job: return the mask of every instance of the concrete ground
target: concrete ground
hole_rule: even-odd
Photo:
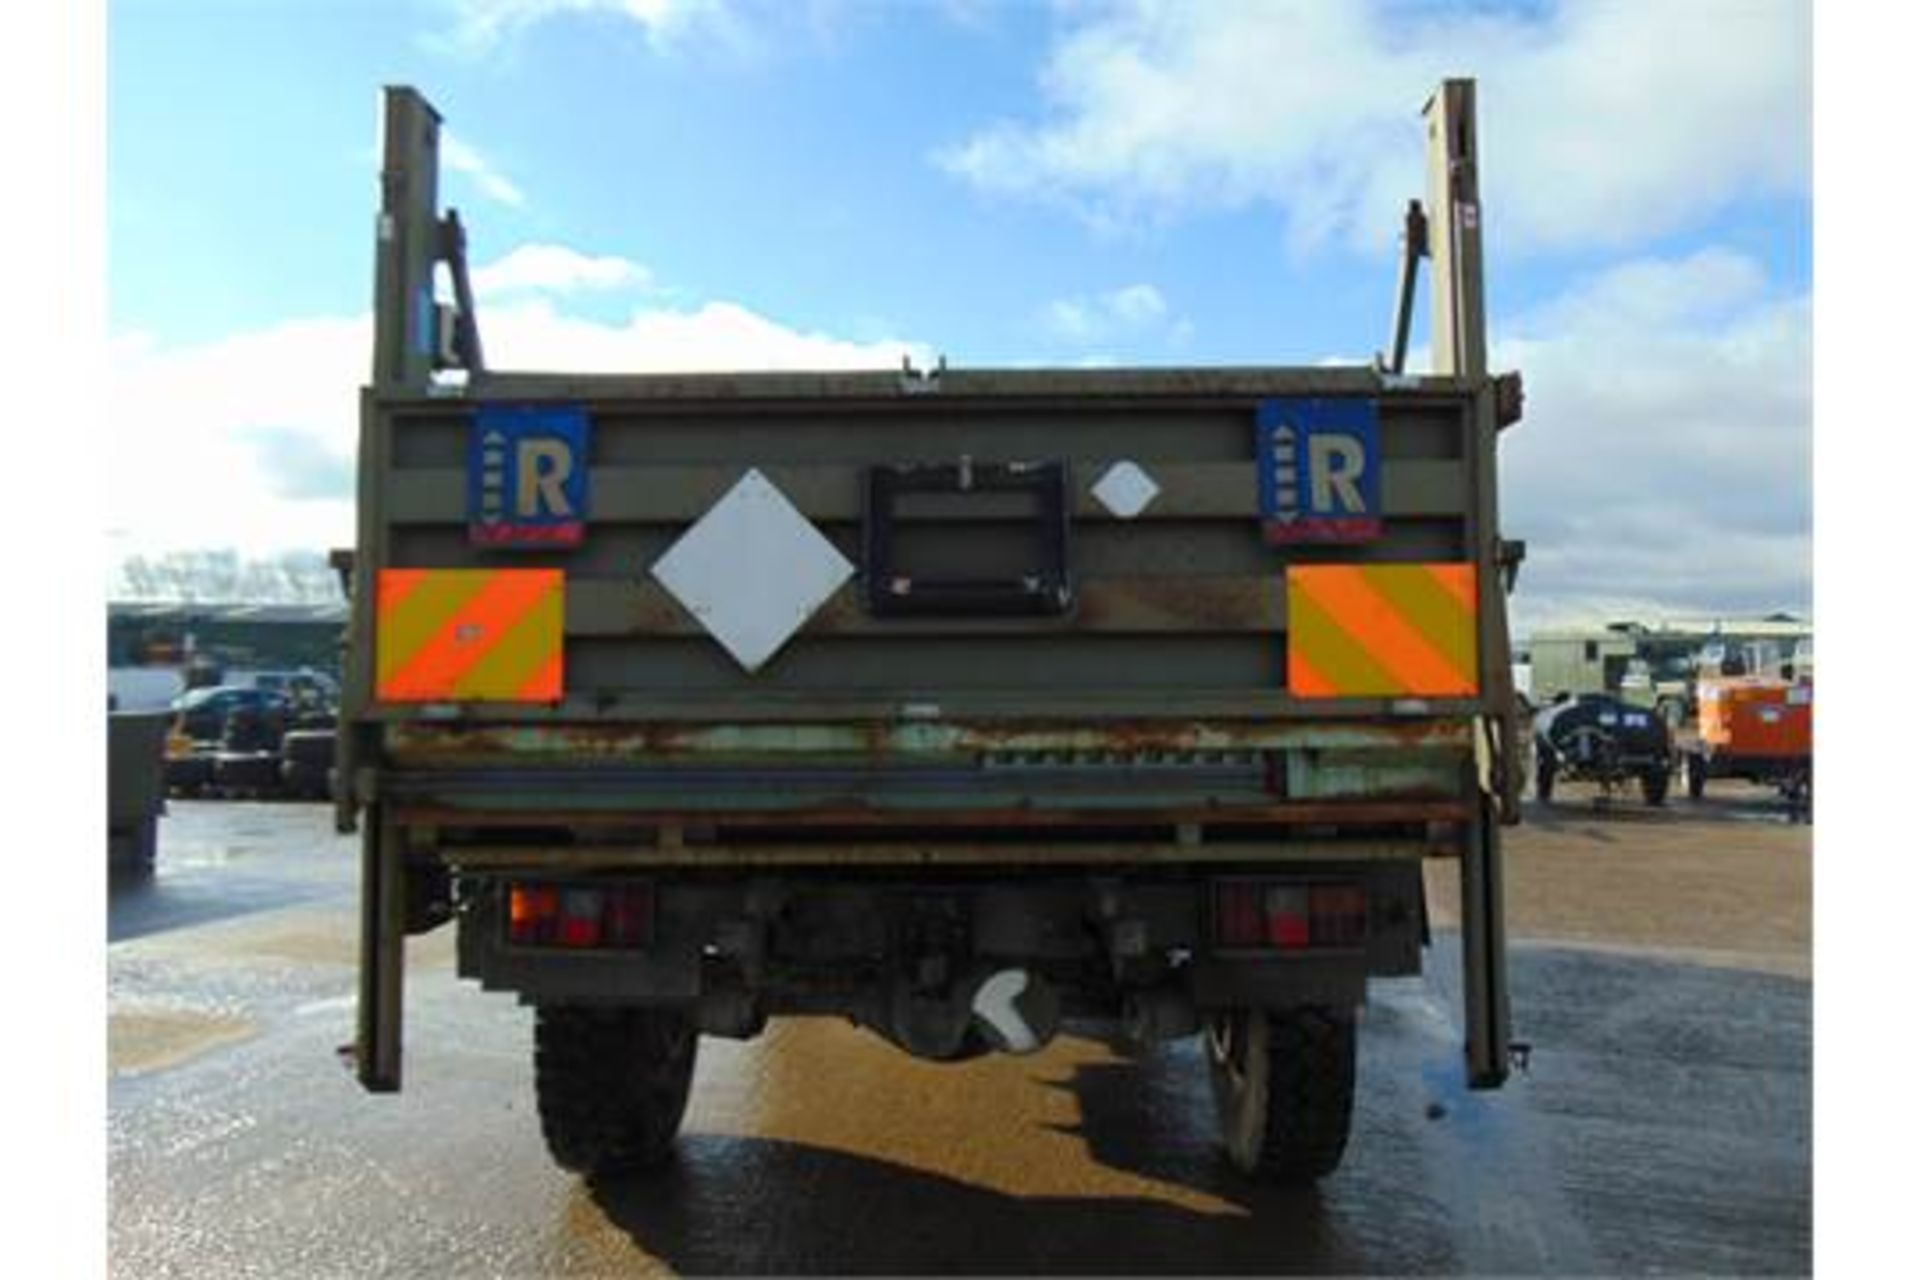
[[[453,978],[447,930],[411,949],[406,1092],[377,1098],[359,1092],[335,1052],[352,1034],[355,843],[332,836],[325,806],[174,802],[153,880],[116,886],[109,907],[109,1255],[116,1276],[497,1276],[739,1273],[1803,1273],[1811,1269],[1810,829],[1779,821],[1760,792],[1728,791],[1651,813],[1630,800],[1603,807],[1576,790],[1511,835],[1508,872],[1515,1035],[1533,1043],[1532,1069],[1495,1094],[1461,1088],[1450,867],[1430,868],[1438,937],[1425,978],[1377,983],[1361,1024],[1361,1095],[1346,1163],[1311,1192],[1249,1187],[1217,1157],[1204,1066],[1191,1044],[1133,1060],[1092,1041],[1065,1036],[1040,1055],[945,1066],[916,1062],[864,1032],[825,1020],[785,1020],[757,1042],[705,1041],[677,1161],[649,1180],[588,1187],[548,1163],[532,1109],[528,1011]]]

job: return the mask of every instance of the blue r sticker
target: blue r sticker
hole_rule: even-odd
[[[1378,406],[1372,400],[1321,398],[1272,398],[1259,403],[1256,414],[1256,449],[1259,502],[1266,541],[1277,544],[1310,542],[1349,543],[1376,540],[1384,532],[1380,502]]]
[[[468,523],[470,543],[494,547],[547,547],[576,545],[582,541],[588,510],[588,459],[589,419],[579,407],[482,406],[474,412],[468,451]]]

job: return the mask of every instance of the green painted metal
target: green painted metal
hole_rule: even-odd
[[[1384,842],[1380,857],[1462,856],[1468,1062],[1474,1083],[1498,1083],[1507,1049],[1498,821],[1517,817],[1513,706],[1496,484],[1498,432],[1515,417],[1513,391],[1487,375],[1473,84],[1448,80],[1427,107],[1435,375],[1409,376],[1374,368],[951,370],[929,378],[885,372],[599,376],[473,372],[464,388],[432,386],[434,321],[422,289],[447,245],[434,191],[439,116],[412,90],[390,90],[376,277],[374,378],[363,394],[354,611],[342,720],[342,824],[369,805],[360,1056],[363,1084],[398,1085],[401,852],[436,848],[435,809],[525,826],[653,825],[657,843],[631,856],[677,867],[702,860],[679,846],[683,811],[746,823],[803,802],[835,822],[880,815],[859,856],[906,865],[1020,861],[1019,846],[974,843],[961,824],[978,817],[1101,825],[1114,813],[1176,835],[1114,843],[1110,860],[1305,861],[1383,823],[1430,827],[1429,841]],[[843,588],[763,669],[745,674],[648,582],[648,569],[716,495],[752,466],[772,477],[828,539],[858,561],[863,467],[961,460],[1062,462],[1074,480],[1072,550],[1078,606],[1064,618],[879,623]],[[581,547],[528,553],[514,563],[567,571],[567,695],[556,704],[380,706],[371,698],[376,569],[496,565],[465,538],[462,473],[473,405],[525,401],[578,403],[593,417],[592,510]],[[1287,563],[1471,562],[1477,567],[1479,694],[1473,698],[1295,700],[1285,691]],[[1263,397],[1363,397],[1378,406],[1386,532],[1374,543],[1276,549],[1261,540],[1254,495],[1253,414]],[[989,504],[935,505],[920,521],[929,578],[965,577],[972,561],[1018,550],[1024,526]],[[1114,519],[1087,496],[1093,480],[1122,458],[1163,479],[1161,500],[1135,520]],[[1282,828],[1289,804],[1336,835],[1209,842],[1203,826],[1240,816]],[[704,772],[685,796],[636,799],[590,783],[675,769]],[[882,773],[873,794],[806,793],[804,771],[858,762]],[[977,787],[919,792],[883,771],[932,766],[978,772]],[[883,822],[893,813],[954,823],[953,839],[902,841]],[[717,859],[789,856],[773,841],[699,850]],[[1262,788],[1209,756],[1278,766]],[[743,785],[748,771],[791,767],[794,795],[764,781]],[[435,776],[487,784],[434,791]]]

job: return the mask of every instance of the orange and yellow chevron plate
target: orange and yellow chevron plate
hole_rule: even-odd
[[[560,699],[563,689],[563,635],[564,573],[557,569],[382,569],[377,580],[376,699],[385,702],[460,701],[546,702]]]
[[[1288,690],[1297,698],[1389,696],[1472,696],[1478,692],[1475,565],[1469,563],[1290,566],[1287,570],[1288,645]]]

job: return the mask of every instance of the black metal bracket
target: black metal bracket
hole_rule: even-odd
[[[865,591],[869,612],[876,617],[947,616],[1056,616],[1066,613],[1074,604],[1067,551],[1071,508],[1068,467],[1064,461],[981,463],[964,457],[956,464],[875,465],[867,469],[863,531]],[[899,558],[900,499],[912,495],[972,496],[1024,494],[1032,499],[1032,512],[1026,518],[1033,537],[1032,567],[1008,578],[922,577],[907,573]]]
[[[450,209],[439,224],[440,236],[437,258],[448,265],[455,296],[451,333],[446,336],[439,362],[442,366],[467,370],[471,375],[482,372],[485,366],[467,257],[467,238],[457,210]]]
[[[1423,258],[1430,256],[1429,223],[1419,200],[1410,200],[1406,211],[1402,247],[1402,262],[1395,299],[1390,357],[1375,356],[1377,365],[1386,372],[1398,375],[1403,374],[1409,341],[1419,262]]]

